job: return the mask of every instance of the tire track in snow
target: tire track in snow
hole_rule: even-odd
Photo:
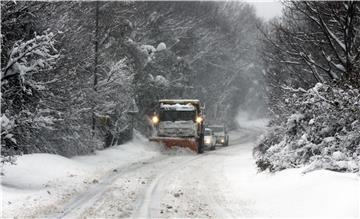
[[[212,180],[215,174],[211,174],[210,171],[214,173],[223,173],[223,171],[215,171],[215,168],[224,168],[224,166],[220,167],[217,166],[209,171],[203,168],[204,177],[206,178],[205,182],[208,182],[207,186],[209,191],[215,191],[213,192],[209,192],[208,200],[210,201],[212,205],[211,207],[214,208],[218,218],[230,218],[249,217],[249,210],[242,207],[241,209],[232,209],[227,202],[226,198],[222,194],[215,192],[219,189],[214,189],[218,184],[216,180]],[[248,143],[252,143],[256,141],[257,137],[264,131],[259,128],[246,128],[241,130],[241,135],[234,140],[232,145],[236,147],[224,148],[223,147],[221,151],[229,153],[236,153],[239,149],[242,150],[241,145]],[[225,158],[219,159],[219,156],[216,156],[213,158],[218,159],[216,163],[224,163]],[[210,155],[216,155],[216,151]]]
[[[147,165],[159,162],[170,158],[167,156],[161,156],[146,160],[119,167],[117,172],[110,171],[104,176],[103,176],[101,181],[97,184],[92,186],[85,191],[71,199],[68,203],[63,206],[61,210],[56,213],[52,215],[48,216],[48,218],[75,218],[87,209],[91,207],[95,202],[99,200],[106,191],[117,179],[123,175],[136,170],[142,168]]]
[[[168,185],[166,179],[173,174],[176,174],[177,170],[182,169],[190,164],[194,164],[196,166],[201,166],[201,163],[197,163],[194,161],[213,155],[221,156],[222,155],[228,156],[233,149],[232,145],[239,145],[253,140],[255,130],[250,130],[244,129],[235,139],[233,136],[232,144],[228,147],[221,148],[220,150],[206,152],[205,154],[192,156],[175,156],[167,154],[150,159],[124,166],[118,168],[118,172],[111,171],[103,177],[100,183],[92,186],[84,192],[70,200],[71,201],[63,206],[61,211],[49,217],[52,218],[73,218],[78,217],[88,209],[95,206],[100,208],[104,207],[99,201],[102,199],[106,199],[105,194],[114,182],[122,176],[128,173],[135,173],[139,171],[143,168],[155,168],[155,173],[152,173],[150,184],[139,192],[135,201],[135,210],[132,211],[131,218],[148,218],[158,216],[161,208],[161,200],[164,190]],[[233,217],[233,213],[229,209],[225,209],[218,196],[212,196],[211,185],[207,190],[209,195],[204,197],[221,216]],[[204,178],[199,180],[211,182],[213,174],[209,175]],[[156,168],[156,165],[165,166],[165,169]],[[167,162],[170,158],[172,162]],[[164,164],[160,163],[165,160]]]
[[[204,173],[208,171],[201,165],[201,159],[206,159],[210,156],[214,156],[218,158],[223,155],[228,156],[235,148],[230,146],[238,145],[254,141],[259,134],[259,130],[242,129],[238,136],[232,141],[233,143],[228,147],[223,147],[219,150],[213,151],[208,151],[201,155],[198,155],[194,158],[190,158],[183,161],[177,165],[168,167],[157,175],[151,183],[138,199],[136,206],[131,218],[150,218],[159,217],[159,213],[161,209],[161,199],[164,192],[164,188],[168,185],[166,179],[170,178],[170,176],[177,173],[177,171],[192,164],[200,168],[195,171],[201,171],[201,174],[196,174],[192,173],[192,175],[199,175],[204,177]],[[213,180],[214,174],[206,173],[205,178],[198,179],[198,181],[205,182],[207,183],[206,188],[207,195],[202,195],[205,202],[209,203],[211,208],[215,209],[219,218],[233,218],[237,217],[232,210],[223,205],[220,199],[222,197],[214,195],[213,186],[208,184]],[[218,161],[213,163],[221,162],[222,158]]]
[[[160,205],[161,195],[163,191],[164,185],[166,183],[165,179],[170,175],[174,174],[178,170],[189,164],[191,162],[207,155],[208,154],[202,154],[200,155],[196,155],[196,157],[192,157],[187,159],[176,165],[166,169],[159,174],[151,183],[144,193],[144,195],[139,197],[135,209],[131,218],[153,218],[156,213],[160,211],[161,207]]]
[[[223,173],[222,169],[224,168],[224,161],[228,156],[243,150],[243,144],[246,144],[250,142],[254,142],[261,132],[258,130],[248,129],[244,129],[238,132],[236,137],[233,136],[232,144],[228,147],[221,147],[214,151],[209,152],[206,157],[202,157],[192,163],[193,166],[198,167],[192,175],[196,177],[188,185],[195,185],[192,182],[198,181],[203,182],[202,185],[203,186],[201,190],[200,203],[208,203],[207,209],[209,214],[211,212],[215,215],[211,216],[208,214],[199,217],[231,218],[238,218],[244,216],[244,211],[248,209],[239,208],[233,209],[228,204],[234,204],[228,201],[224,195],[227,195],[218,191],[222,191],[220,184],[225,183],[217,180],[222,177],[218,173]],[[203,165],[207,163],[207,165]],[[239,204],[235,204],[237,206]]]

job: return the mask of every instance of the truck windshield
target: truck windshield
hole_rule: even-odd
[[[159,115],[160,119],[160,121],[195,121],[196,113],[196,111],[184,111],[166,110],[161,110]]]
[[[224,128],[222,127],[210,127],[213,131],[214,132],[224,132]]]

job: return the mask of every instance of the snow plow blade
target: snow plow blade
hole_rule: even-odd
[[[153,137],[149,139],[149,140],[153,142],[158,142],[164,144],[166,148],[169,148],[177,146],[180,147],[188,148],[197,153],[199,152],[198,148],[199,148],[198,140],[195,138],[178,138],[160,137]]]

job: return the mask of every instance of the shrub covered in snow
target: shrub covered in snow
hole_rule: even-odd
[[[360,153],[360,91],[350,86],[338,87],[319,83],[309,90],[286,88],[288,92],[284,101],[284,106],[282,112],[270,122],[270,127],[268,131],[261,140],[258,146],[253,150],[257,160],[256,163],[261,170],[269,169],[271,171],[276,171],[288,168],[299,167],[305,165],[309,165],[306,171],[309,171],[320,168],[338,171],[345,171],[354,172],[359,171]]]

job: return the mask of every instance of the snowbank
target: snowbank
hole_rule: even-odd
[[[160,154],[160,149],[148,143],[147,139],[136,133],[134,140],[128,143],[110,148],[102,151],[96,151],[94,155],[72,157],[71,159],[57,155],[49,154],[30,154],[17,157],[17,165],[5,164],[1,170],[5,175],[1,176],[2,217],[30,217],[39,212],[44,213],[49,206],[55,207],[57,203],[61,202],[78,193],[85,189],[92,184],[97,183],[101,176],[114,169],[136,162],[149,159]]]
[[[67,177],[72,174],[83,175],[90,171],[89,167],[85,165],[74,160],[63,157],[58,155],[48,154],[38,153],[40,154],[30,154],[17,157],[16,165],[11,165],[5,164],[4,169],[5,176],[2,177],[2,186],[16,188],[24,190],[33,190],[42,189],[48,182],[62,178]]]
[[[224,167],[224,173],[228,183],[223,185],[232,195],[228,196],[229,200],[241,200],[236,205],[228,207],[239,210],[246,217],[295,217],[350,218],[359,218],[360,214],[360,185],[359,176],[353,173],[341,173],[325,170],[314,171],[303,175],[304,168],[292,169],[285,170],[274,173],[263,172],[257,173],[250,149],[226,160]],[[245,144],[243,148],[247,147]]]

